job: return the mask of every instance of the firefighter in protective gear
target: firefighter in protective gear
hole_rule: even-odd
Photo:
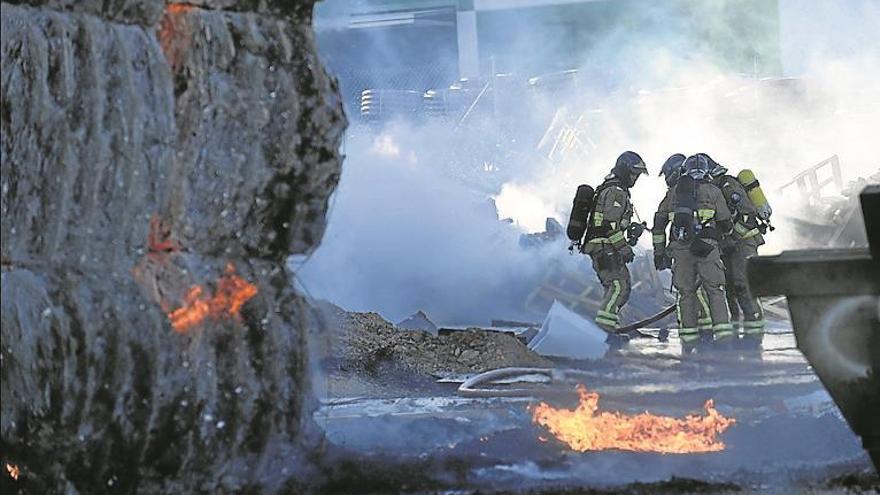
[[[619,313],[622,306],[628,301],[631,289],[631,281],[627,264],[634,259],[633,251],[627,240],[627,233],[630,227],[633,210],[629,191],[640,175],[648,173],[645,163],[637,153],[627,150],[619,156],[613,169],[596,191],[593,209],[590,214],[589,225],[582,250],[591,258],[593,267],[605,291],[601,306],[595,318],[597,325],[609,332],[614,333],[619,326]]]
[[[732,227],[731,216],[721,191],[710,182],[709,163],[705,157],[694,155],[685,160],[683,175],[662,201],[655,215],[653,228],[655,253],[670,254],[673,260],[673,285],[677,288],[680,329],[678,333],[685,351],[690,351],[700,340],[698,325],[699,304],[698,289],[701,285],[704,291],[712,323],[712,329],[715,342],[728,342],[734,337],[733,328],[730,322],[724,287],[724,269],[717,243]],[[666,243],[666,227],[671,221],[672,225],[669,244]]]
[[[660,175],[664,177],[668,190],[672,190],[684,171],[684,163],[687,157],[679,152],[672,155],[666,160],[661,168]],[[699,305],[698,328],[702,339],[710,341],[712,336],[712,322],[705,292],[701,287],[697,293]],[[659,271],[672,267],[672,260],[670,254],[665,252],[666,238],[666,230],[664,226],[662,234],[654,233],[653,240],[655,249],[654,260],[655,267]]]
[[[716,163],[711,172],[713,183],[721,190],[732,216],[733,228],[729,235],[725,236],[720,243],[721,254],[725,267],[726,287],[732,322],[737,325],[740,315],[742,316],[743,341],[747,347],[759,348],[763,337],[765,324],[759,299],[753,296],[749,288],[746,273],[746,262],[749,257],[757,255],[758,246],[765,244],[759,226],[759,213],[738,179],[727,174],[728,169]]]
[[[672,191],[681,176],[684,169],[684,162],[687,157],[679,152],[670,156],[663,164],[659,175],[663,177],[668,187],[667,194]],[[665,251],[666,243],[666,230],[664,225],[662,233],[656,232],[657,225],[655,224],[652,233],[654,248],[654,266],[659,271],[672,267],[672,262],[671,255]],[[658,250],[658,241],[662,245]]]

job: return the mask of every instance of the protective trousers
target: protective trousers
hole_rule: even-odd
[[[678,306],[680,318],[679,336],[684,345],[692,344],[699,340],[698,316],[701,305],[698,296],[698,288],[702,285],[712,322],[712,329],[716,342],[734,337],[733,328],[729,320],[729,314],[724,287],[724,268],[717,247],[704,257],[695,256],[686,246],[680,246],[673,250],[674,263],[673,268],[673,283],[679,294]]]
[[[619,327],[619,312],[621,308],[629,299],[631,290],[630,272],[620,256],[609,256],[600,252],[591,255],[592,265],[604,289],[604,296],[600,307],[595,318],[595,322],[606,331],[613,332]]]
[[[701,335],[705,335],[708,337],[712,337],[712,320],[706,292],[701,286],[697,292],[697,298],[699,303],[698,326]]]
[[[746,240],[737,243],[735,248],[723,253],[723,260],[725,268],[726,287],[733,320],[738,320],[741,311],[743,322],[743,333],[745,338],[752,338],[760,341],[763,337],[765,324],[761,305],[759,299],[753,296],[748,285],[746,273],[746,262],[749,257],[757,255],[757,244]]]
[[[706,340],[711,340],[713,336],[712,333],[712,320],[709,307],[708,300],[705,290],[700,286],[697,291],[697,299],[699,304],[698,309],[698,329],[701,339]],[[681,322],[681,314],[680,307],[677,302],[676,308],[677,310],[677,317],[680,329],[682,327]],[[730,301],[728,296],[728,305],[730,305]]]

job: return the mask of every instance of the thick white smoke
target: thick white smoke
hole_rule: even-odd
[[[564,245],[554,244],[526,251],[518,245],[520,232],[516,227],[500,222],[490,196],[478,193],[450,176],[444,164],[438,160],[437,147],[450,144],[436,141],[450,138],[442,129],[422,128],[416,130],[401,122],[377,134],[352,135],[347,142],[347,156],[340,185],[332,207],[330,221],[322,246],[300,271],[302,283],[315,296],[328,299],[350,310],[379,311],[387,318],[397,321],[421,308],[442,323],[487,323],[490,317],[521,317],[524,313],[518,303],[552,257],[564,251]]]
[[[733,23],[763,23],[744,1],[698,2],[692,11],[682,11],[678,2],[657,3],[643,13],[655,28],[632,33],[626,25],[607,27],[582,55],[582,74],[601,73],[604,77],[580,77],[576,91],[543,106],[529,119],[549,125],[556,115],[571,126],[584,146],[551,163],[526,153],[513,153],[502,163],[486,163],[484,180],[459,174],[450,163],[450,150],[468,147],[474,136],[452,132],[447,125],[401,121],[377,131],[361,129],[355,115],[346,144],[344,170],[322,246],[298,271],[301,283],[314,294],[350,309],[378,311],[393,321],[422,308],[441,323],[485,323],[490,317],[523,318],[522,300],[551,262],[587,264],[566,254],[563,242],[528,251],[517,244],[520,232],[543,230],[544,217],[554,217],[564,224],[575,188],[579,183],[599,184],[621,151],[630,149],[642,155],[652,172],[632,190],[638,214],[649,223],[666,187],[656,173],[669,154],[706,152],[735,173],[744,167],[755,170],[776,210],[783,210],[792,197],[773,196],[773,191],[797,172],[832,155],[839,155],[846,180],[875,173],[880,167],[874,147],[880,123],[880,47],[875,38],[880,29],[880,4],[869,0],[779,0],[779,36],[766,42],[779,44],[781,73],[798,79],[759,82],[756,74],[740,74],[730,69],[732,59],[741,60],[748,51],[737,45]],[[780,225],[764,252],[793,247],[784,225]],[[534,149],[535,143],[516,143],[515,147]],[[499,221],[497,217],[514,219],[513,226]]]

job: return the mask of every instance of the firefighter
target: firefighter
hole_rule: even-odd
[[[746,259],[757,254],[758,247],[765,243],[760,229],[758,212],[743,186],[737,178],[727,174],[728,169],[717,163],[711,163],[710,173],[714,184],[721,190],[732,216],[733,228],[729,235],[725,236],[720,243],[721,254],[725,267],[726,286],[732,322],[737,326],[740,315],[742,316],[743,345],[747,348],[760,349],[765,325],[760,301],[753,296],[749,288],[746,273]]]
[[[627,150],[619,156],[611,172],[597,189],[583,248],[583,252],[591,257],[593,267],[605,291],[601,306],[595,318],[596,325],[613,334],[619,326],[619,313],[622,306],[628,301],[631,289],[630,273],[626,265],[635,258],[630,241],[641,233],[638,228],[642,224],[631,224],[633,209],[630,197],[630,190],[635,184],[639,176],[647,173],[646,165],[637,153]]]
[[[666,240],[666,226],[660,227],[656,225],[652,228],[655,257],[655,267],[661,271],[672,266],[672,260],[670,254],[665,252]],[[697,297],[699,305],[698,326],[701,341],[710,342],[712,338],[712,321],[705,291],[700,287],[697,292]],[[684,167],[685,155],[677,153],[670,156],[664,163],[659,174],[664,177],[669,191],[675,186],[682,174]],[[676,313],[680,325],[680,309]],[[661,233],[656,233],[659,229]]]
[[[735,293],[731,288],[730,281],[728,277],[729,266],[725,263],[725,291],[729,309],[731,316],[731,322],[734,326],[735,333],[740,329],[738,325],[739,317],[738,306]],[[705,157],[709,164],[710,172],[717,170],[720,165],[706,153],[697,154]],[[730,242],[728,238],[722,240],[719,246],[722,256],[722,261],[725,262],[724,247]],[[720,188],[720,185],[716,183],[714,175],[711,182]],[[733,211],[728,200],[728,207],[733,217]],[[725,195],[726,201],[728,199]]]
[[[672,266],[672,262],[671,255],[665,251],[666,243],[666,226],[668,222],[664,223],[662,228],[658,225],[655,217],[655,221],[652,231],[652,239],[654,247],[654,263],[657,270],[661,271]],[[663,177],[668,187],[667,192],[667,196],[671,192],[681,176],[686,158],[687,157],[679,152],[670,156],[663,164],[659,175]]]
[[[730,321],[724,288],[724,267],[721,260],[718,243],[732,228],[731,216],[721,191],[710,182],[709,165],[705,157],[695,155],[685,159],[683,175],[667,193],[654,217],[654,225],[652,229],[655,252],[655,267],[659,270],[669,267],[666,260],[672,258],[673,284],[678,292],[679,334],[683,348],[687,352],[695,348],[700,339],[698,323],[700,307],[698,292],[701,286],[704,292],[712,324],[713,342],[720,343],[731,342],[734,335]],[[668,246],[666,240],[666,227],[671,222],[672,226]]]

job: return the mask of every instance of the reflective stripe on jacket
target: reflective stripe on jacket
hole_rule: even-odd
[[[587,250],[590,245],[597,245],[610,244],[616,249],[622,249],[626,244],[626,230],[630,224],[633,213],[629,191],[618,184],[607,181],[600,188],[596,196],[591,225],[587,233]]]

